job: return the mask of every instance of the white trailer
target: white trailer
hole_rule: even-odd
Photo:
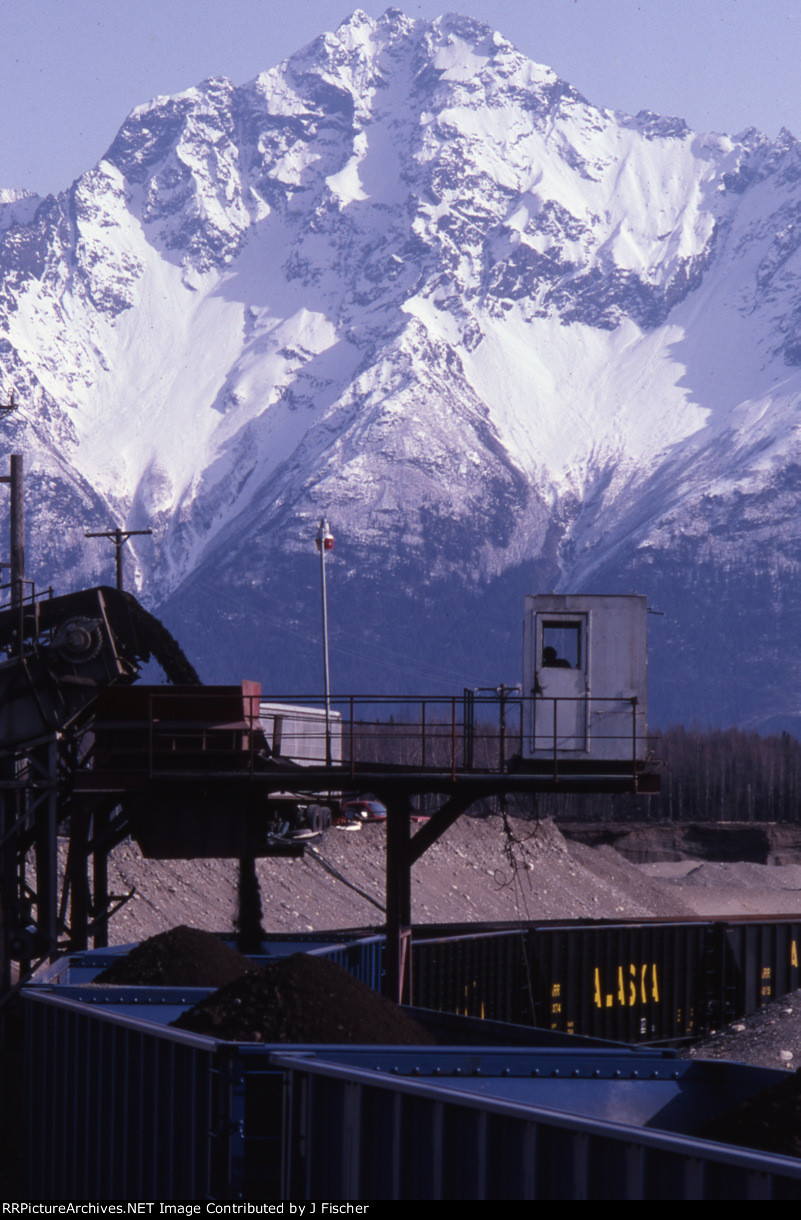
[[[259,720],[272,756],[289,760],[302,767],[325,766],[328,761],[336,766],[342,762],[342,718],[339,712],[316,707],[261,701],[259,707]],[[278,833],[299,836],[318,833],[331,825],[332,818],[340,813],[342,792],[307,792],[297,790],[289,792],[279,792],[271,794],[270,803],[276,812],[276,829]]]
[[[342,760],[342,714],[331,709],[327,718],[325,708],[260,701],[259,717],[267,743],[273,755],[282,757],[304,766],[325,765],[327,756],[327,724],[330,737],[330,756],[332,764],[340,764]]]
[[[646,632],[647,598],[637,595],[549,595],[526,596],[524,627],[523,690],[524,700],[523,757],[539,759],[549,757],[612,761],[642,761],[646,755]]]

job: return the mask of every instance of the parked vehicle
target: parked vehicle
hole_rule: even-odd
[[[361,799],[344,802],[343,813],[348,821],[378,822],[387,820],[387,807],[380,801],[373,799],[368,800]]]

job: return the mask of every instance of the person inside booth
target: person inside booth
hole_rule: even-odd
[[[552,667],[571,668],[570,662],[566,659],[558,656],[556,649],[553,646],[549,645],[543,648],[542,657],[542,663],[543,667]]]

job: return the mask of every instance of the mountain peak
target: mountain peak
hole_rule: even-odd
[[[242,617],[269,623],[242,657],[266,680],[278,665],[262,638],[277,632],[282,656],[307,638],[309,526],[327,510],[339,538],[332,570],[349,591],[341,628],[357,632],[350,652],[399,649],[462,650],[454,664],[474,686],[515,676],[487,670],[508,646],[514,599],[535,588],[646,587],[664,603],[663,571],[671,573],[676,619],[692,630],[692,597],[707,598],[696,617],[717,625],[716,599],[736,587],[739,617],[755,638],[801,596],[801,532],[796,524],[801,388],[801,184],[796,141],[748,133],[739,141],[695,137],[680,120],[644,111],[633,118],[598,108],[481,22],[451,13],[429,22],[390,8],[376,20],[358,9],[339,27],[242,87],[219,76],[132,110],[100,166],[50,203],[0,194],[0,338],[5,383],[15,383],[27,416],[14,422],[34,471],[33,537],[43,579],[91,580],[101,559],[51,527],[55,513],[74,530],[113,520],[155,530],[138,559],[145,597],[171,606],[217,664],[220,623],[232,649],[246,634]],[[784,700],[795,698],[778,646],[762,658]],[[746,567],[756,561],[765,571],[761,608],[748,609]],[[725,627],[709,626],[697,673],[726,645]]]
[[[35,198],[34,193],[24,188],[0,188],[0,205],[18,202],[27,199]]]
[[[27,225],[32,221],[39,205],[42,201],[42,197],[23,188],[0,188],[0,231],[7,229],[12,225]]]

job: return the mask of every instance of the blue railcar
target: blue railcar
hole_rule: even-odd
[[[441,1046],[420,1048],[238,1044],[194,1035],[168,1027],[171,1019],[206,993],[204,989],[100,987],[77,977],[104,959],[101,950],[50,970],[22,992],[26,1016],[26,1102],[28,1107],[30,1196],[39,1199],[147,1199],[620,1198],[801,1198],[801,1161],[715,1145],[695,1138],[698,1126],[786,1074],[725,1063],[680,1061],[671,1050],[649,1051],[566,1034],[411,1009],[436,1033]],[[370,943],[330,946],[331,953],[349,952],[352,968],[369,975],[375,947]]]

